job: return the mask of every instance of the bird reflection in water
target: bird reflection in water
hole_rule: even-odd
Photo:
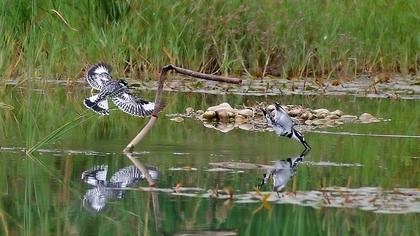
[[[306,149],[299,156],[292,158],[287,158],[286,160],[282,160],[276,161],[272,167],[267,170],[265,174],[263,174],[263,178],[261,182],[258,186],[258,189],[260,189],[268,182],[271,177],[273,181],[273,191],[277,192],[277,193],[280,198],[280,194],[284,189],[287,184],[291,178],[295,173],[300,163],[303,162],[305,157],[310,150]]]
[[[85,182],[94,187],[86,192],[83,199],[83,206],[88,209],[98,212],[102,211],[106,205],[107,201],[110,199],[122,199],[126,190],[126,188],[131,187],[136,183],[146,178],[144,175],[136,166],[132,165],[122,168],[114,173],[109,180],[106,179],[108,170],[108,165],[97,165],[88,170],[84,171],[81,176],[81,179]],[[156,168],[152,167],[146,167],[147,170],[152,179],[156,180],[158,177],[158,172]]]

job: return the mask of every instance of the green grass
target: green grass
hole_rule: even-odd
[[[304,76],[329,77],[351,76],[357,73],[374,72],[392,72],[418,74],[419,64],[420,38],[418,30],[420,2],[413,0],[381,1],[249,1],[164,1],[56,1],[48,0],[18,1],[7,0],[0,2],[0,77],[7,78],[21,76],[76,79],[82,76],[82,70],[86,65],[102,60],[113,64],[117,75],[137,78],[152,77],[164,65],[172,63],[196,70],[212,73],[260,76],[267,74],[289,77]]]

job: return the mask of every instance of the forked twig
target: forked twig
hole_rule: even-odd
[[[173,70],[178,73],[196,78],[215,81],[222,82],[238,84],[242,83],[241,79],[222,76],[207,74],[202,73],[182,68],[176,66],[169,64],[171,65],[164,66],[161,71],[155,98],[155,105],[154,110],[151,117],[149,121],[142,129],[132,141],[127,145],[123,151],[125,153],[131,153],[134,147],[140,142],[153,126],[157,119],[160,111],[161,105],[161,95],[163,90],[164,82],[165,78],[166,80],[166,75],[169,71]]]

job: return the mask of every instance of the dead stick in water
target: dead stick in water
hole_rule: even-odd
[[[154,110],[151,117],[149,121],[137,135],[126,147],[123,151],[125,153],[131,153],[136,145],[140,142],[153,126],[157,119],[160,111],[161,105],[161,95],[163,90],[164,80],[166,79],[166,75],[169,71],[173,70],[178,73],[196,78],[215,81],[228,83],[241,84],[242,80],[241,79],[222,76],[207,74],[202,73],[182,68],[172,65],[168,65],[163,67],[161,71],[155,98],[155,103]]]

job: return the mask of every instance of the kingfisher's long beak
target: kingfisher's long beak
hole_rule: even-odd
[[[302,142],[303,146],[304,144],[305,150],[309,150],[308,151],[312,148],[311,147],[304,139]]]
[[[259,108],[263,113],[264,116],[268,115],[267,114],[267,110],[266,112],[265,108]]]
[[[267,174],[264,174],[261,182],[257,187],[257,188],[259,191],[268,180],[269,176],[267,178]]]
[[[130,90],[131,89],[137,88],[141,86],[140,84],[131,84],[127,86]]]

